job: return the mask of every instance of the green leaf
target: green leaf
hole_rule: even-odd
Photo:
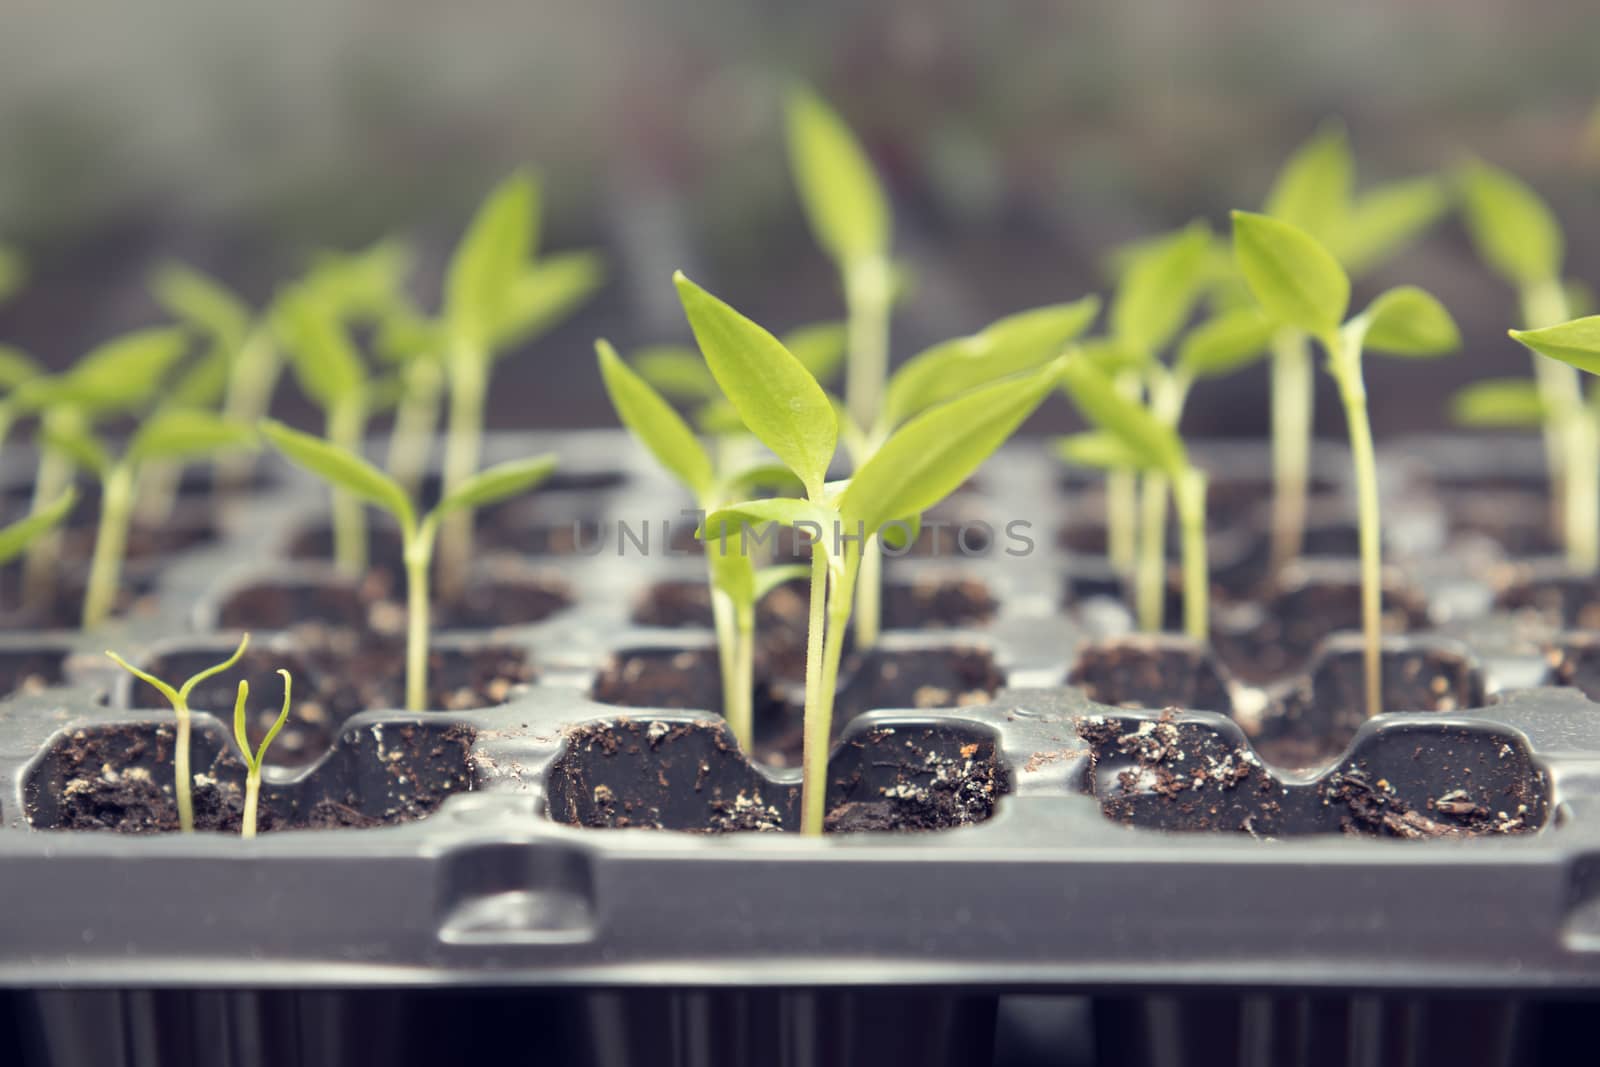
[[[787,102],[787,129],[790,163],[798,191],[816,241],[839,263],[846,264],[887,256],[890,243],[890,214],[886,199],[870,161],[843,120],[823,101],[807,89],[792,90]]]
[[[707,362],[722,391],[737,410],[743,423],[807,485],[809,491],[822,485],[837,445],[839,423],[827,396],[807,369],[771,334],[679,273],[674,278],[689,322]]]
[[[597,290],[604,279],[603,262],[597,252],[573,251],[546,257],[520,274],[511,287],[493,331],[491,345],[494,351],[503,353],[538,337],[568,316]]]
[[[887,521],[878,531],[880,539],[888,549],[895,551],[907,550],[920,536],[922,518],[920,514],[914,514]]]
[[[416,256],[408,241],[390,237],[379,241],[364,249],[353,252],[326,250],[318,252],[304,281],[305,286],[319,295],[339,320],[350,322],[380,321],[402,295],[406,279],[414,267]]]
[[[454,513],[484,507],[532,490],[550,477],[557,465],[557,457],[553,454],[545,454],[534,457],[501,463],[476,473],[446,494],[431,512],[438,519]]]
[[[1343,226],[1333,237],[1331,246],[1351,276],[1358,277],[1381,265],[1443,217],[1450,206],[1450,197],[1444,182],[1435,177],[1427,176],[1389,183],[1375,188],[1355,201]]]
[[[1147,359],[1161,351],[1188,319],[1210,276],[1212,237],[1208,224],[1196,221],[1142,254],[1133,261],[1119,283],[1109,311],[1111,336],[1131,354]]]
[[[1090,363],[1103,374],[1114,377],[1126,372],[1142,372],[1145,368],[1146,361],[1109,338],[1095,338],[1075,346],[1074,357]],[[1252,306],[1256,306],[1252,297]]]
[[[258,448],[259,444],[256,433],[250,426],[206,412],[187,409],[161,411],[145,421],[133,437],[126,452],[126,462],[137,463],[152,459],[184,459],[204,456],[218,452]]]
[[[704,400],[722,395],[699,350],[687,345],[654,345],[640,349],[633,360],[633,369],[660,394],[680,400]]]
[[[1094,430],[1062,437],[1056,440],[1055,449],[1058,456],[1069,465],[1104,470],[1139,470],[1150,469],[1150,454],[1130,447],[1117,435],[1106,430]]]
[[[1372,302],[1362,316],[1367,322],[1363,343],[1369,349],[1394,355],[1409,356],[1431,356],[1445,354],[1460,347],[1460,337],[1454,320],[1438,300],[1420,288],[1413,286],[1401,286],[1386,291]]]
[[[167,391],[163,407],[213,408],[219,405],[227,390],[232,362],[230,351],[219,344],[213,344],[210,350],[188,366]]]
[[[1281,323],[1298,328],[1323,340],[1336,333],[1348,309],[1350,279],[1331,254],[1309,234],[1291,224],[1259,214],[1237,211],[1233,213],[1235,255],[1245,280],[1267,314]]]
[[[769,524],[792,527],[802,524],[810,524],[821,531],[823,547],[831,550],[834,532],[841,527],[839,511],[803,499],[787,498],[771,498],[746,501],[723,506],[709,513],[696,536],[706,544],[709,555],[742,554],[745,548],[754,546],[754,541],[746,542],[740,531],[749,528],[753,539]]]
[[[696,409],[693,418],[694,424],[702,434],[719,437],[745,435],[750,434],[737,410],[727,398],[719,394]]]
[[[715,477],[712,461],[690,427],[664,399],[638,374],[623,362],[609,343],[602,339],[595,345],[601,373],[606,389],[620,420],[642,445],[700,501],[706,501],[713,492]]]
[[[111,457],[99,439],[78,419],[69,422],[46,419],[40,425],[39,436],[44,445],[69,459],[75,466],[102,477],[109,472],[113,464]]]
[[[755,604],[755,568],[750,555],[739,551],[737,537],[730,537],[728,551],[714,551],[708,553],[712,586],[717,590],[727,595],[736,606],[742,608]]]
[[[1098,298],[1090,295],[1072,303],[1053,305],[1014,314],[998,320],[977,333],[933,346],[909,360],[892,375],[886,389],[882,422],[891,429],[918,413],[986,383],[1035,368],[1060,356],[1065,346],[1091,324],[1099,308]]]
[[[277,303],[273,313],[274,326],[289,355],[298,382],[305,393],[325,411],[366,387],[367,370],[345,327],[328,303],[311,291],[301,287],[285,293]]]
[[[1188,466],[1186,454],[1178,434],[1141,405],[1121,395],[1111,381],[1091,364],[1082,360],[1070,360],[1062,374],[1062,381],[1074,403],[1087,422],[1116,437],[1126,451],[1139,458],[1136,467],[1159,470],[1174,478]]]
[[[805,563],[764,567],[756,571],[754,575],[752,603],[758,603],[774,590],[793,581],[807,579],[811,570]]]
[[[39,537],[62,522],[71,511],[77,501],[76,489],[69,488],[52,502],[26,517],[0,529],[0,564],[7,563],[22,553]]]
[[[1482,381],[1462,388],[1451,399],[1451,418],[1462,426],[1485,428],[1538,428],[1545,422],[1547,412],[1536,383],[1530,379],[1508,378]]]
[[[1529,186],[1508,172],[1477,160],[1460,167],[1458,177],[1467,227],[1481,260],[1515,286],[1528,287],[1561,278],[1564,244],[1559,224],[1546,204]]]
[[[778,463],[758,463],[726,476],[722,479],[723,495],[740,496],[749,496],[763,490],[780,494],[801,494],[806,489],[790,469]]]
[[[826,383],[836,375],[843,364],[847,349],[847,329],[843,322],[826,322],[798,328],[785,333],[781,339],[783,344],[810,372],[819,383]]]
[[[365,459],[331,443],[268,419],[260,422],[261,433],[292,462],[334,486],[382,508],[398,518],[404,529],[414,524],[414,513],[410,500],[400,485]]]
[[[992,383],[918,415],[897,431],[854,474],[839,501],[839,509],[850,529],[860,520],[870,535],[890,520],[924,512],[957,489],[1013,433],[1053,389],[1071,360],[1062,358],[1033,373]]]
[[[1600,316],[1592,316],[1537,330],[1509,330],[1511,337],[1539,354],[1571,365],[1592,374],[1600,374]]]
[[[179,321],[194,327],[231,349],[238,349],[254,317],[250,307],[232,291],[220,282],[183,263],[171,262],[158,267],[148,283],[152,294],[165,311]]]
[[[1264,213],[1294,225],[1324,242],[1334,242],[1345,226],[1352,196],[1354,164],[1343,124],[1335,120],[1324,123],[1314,136],[1292,155],[1279,173],[1265,203]]]
[[[184,354],[190,340],[182,328],[170,327],[139,330],[108,342],[92,350],[70,370],[55,380],[50,401],[74,404],[95,415],[134,410],[143,405],[158,392],[170,367]]]
[[[1275,324],[1256,307],[1252,306],[1219,313],[1187,334],[1178,350],[1176,365],[1179,371],[1194,378],[1221,377],[1235,372],[1265,354],[1275,330]]]
[[[444,289],[443,318],[452,336],[469,351],[486,353],[507,313],[513,288],[519,283],[536,246],[538,199],[535,183],[529,174],[519,173],[508,178],[489,194],[469,225],[448,266]]]
[[[7,391],[12,390],[43,375],[43,369],[35,360],[20,349],[0,342],[0,390]]]

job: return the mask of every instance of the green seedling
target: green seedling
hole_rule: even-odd
[[[1519,298],[1523,327],[1532,330],[1555,325],[1572,317],[1568,288],[1561,279],[1565,246],[1560,228],[1550,209],[1528,185],[1504,171],[1475,160],[1460,168],[1458,179],[1468,229],[1480,258],[1515,289]],[[1542,429],[1551,483],[1558,491],[1552,495],[1552,528],[1561,534],[1571,568],[1585,574],[1600,568],[1600,501],[1593,488],[1600,479],[1600,439],[1585,412],[1577,370],[1558,361],[1534,357],[1534,370],[1542,413]]]
[[[804,498],[752,500],[728,505],[709,515],[701,532],[709,553],[745,547],[749,526],[776,523],[811,532],[811,595],[808,625],[804,726],[802,831],[811,835],[823,832],[827,759],[838,674],[865,543],[884,534],[899,542],[914,537],[918,516],[959,487],[1016,429],[1056,386],[1064,361],[983,386],[928,409],[904,423],[842,484],[825,480],[840,439],[840,419],[831,400],[807,370],[775,337],[679,273],[675,280],[687,318],[712,375],[745,424],[803,486]]]
[[[495,360],[549,330],[598,289],[604,275],[598,255],[584,251],[534,258],[539,228],[538,190],[530,175],[518,174],[496,187],[476,214],[455,252],[446,274],[440,323],[450,400],[443,464],[445,492],[455,491],[476,475],[480,462],[487,389]],[[443,589],[454,592],[464,584],[472,551],[472,526],[468,514],[452,515],[440,536],[440,578]]]
[[[1346,320],[1350,293],[1349,276],[1330,252],[1303,229],[1277,219],[1247,212],[1234,212],[1234,245],[1241,273],[1267,315],[1280,325],[1291,327],[1317,339],[1327,354],[1327,369],[1336,383],[1345,410],[1358,495],[1367,714],[1376,716],[1381,710],[1381,531],[1376,465],[1361,362],[1363,347],[1394,355],[1417,357],[1441,355],[1459,347],[1459,333],[1449,313],[1431,295],[1406,285],[1385,291],[1362,312]]]
[[[176,689],[152,675],[133,666],[112,650],[107,650],[105,654],[126,671],[155,688],[170,702],[176,717],[176,737],[174,745],[175,795],[181,832],[188,833],[194,832],[194,818],[192,797],[191,742],[192,716],[188,701],[195,688],[204,681],[233,667],[245,653],[249,643],[249,634],[245,632],[233,654],[223,662],[197,673]]]
[[[1146,486],[1160,485],[1161,512],[1142,516],[1143,530],[1165,529],[1165,499],[1170,487],[1176,499],[1181,533],[1185,633],[1199,641],[1209,640],[1209,569],[1206,538],[1206,475],[1192,464],[1175,428],[1176,420],[1127,398],[1092,360],[1070,357],[1062,373],[1062,385],[1082,414],[1097,429],[1060,441],[1059,452],[1069,462],[1143,474]],[[1147,549],[1140,559],[1139,608],[1142,628],[1160,630],[1165,588],[1164,545],[1158,543],[1153,550]],[[1145,603],[1145,590],[1155,589],[1154,605]]]
[[[71,512],[77,502],[77,490],[70,486],[59,498],[37,511],[0,529],[0,565],[11,562],[25,551],[35,541],[58,527]]]
[[[38,512],[60,498],[72,482],[75,459],[51,443],[86,435],[98,420],[145,410],[162,387],[170,369],[182,356],[189,345],[184,331],[174,328],[137,330],[93,349],[69,370],[54,376],[35,374],[20,382],[4,402],[8,417],[30,415],[38,417],[42,445],[34,483],[33,510]],[[54,592],[59,549],[59,535],[51,531],[32,541],[24,562],[22,603],[35,606],[47,602]]]
[[[182,263],[170,263],[158,268],[149,281],[153,297],[172,317],[199,335],[208,346],[201,362],[215,378],[221,378],[221,412],[226,418],[248,425],[267,414],[283,368],[282,352],[275,340],[270,313],[257,313],[243,298],[216,279]],[[231,453],[219,457],[213,469],[216,487],[225,491],[238,488],[248,480],[253,459],[248,453]],[[197,371],[196,387],[206,384],[204,373]]]
[[[233,721],[234,735],[247,767],[245,798],[241,823],[241,837],[247,839],[256,837],[257,817],[263,762],[269,746],[287,722],[290,713],[292,677],[289,671],[280,668],[277,672],[284,678],[284,695],[282,709],[256,749],[251,750],[246,725],[246,706],[249,689],[248,681],[241,679],[238,684]]]
[[[256,448],[256,436],[251,428],[205,412],[179,409],[156,413],[137,430],[120,456],[114,456],[92,432],[83,426],[45,426],[42,432],[45,445],[100,480],[102,490],[100,515],[82,613],[82,626],[88,630],[103,623],[114,607],[134,506],[141,490],[141,477],[150,463],[178,462],[211,456],[223,451]]]
[[[401,385],[385,465],[390,474],[414,497],[419,493],[432,457],[446,384],[445,345],[440,329],[401,294],[396,294],[379,322],[375,348],[380,358],[396,367]]]
[[[355,499],[376,505],[394,517],[400,528],[407,581],[406,707],[412,711],[425,710],[428,690],[428,640],[430,629],[430,569],[441,524],[452,515],[463,514],[531,490],[550,476],[556,466],[555,456],[547,455],[500,464],[477,473],[444,495],[434,508],[418,519],[416,505],[400,484],[351,449],[289,428],[270,419],[259,424],[266,438],[291,461]]]
[[[1354,194],[1354,162],[1342,123],[1328,122],[1287,161],[1277,177],[1265,203],[1264,212],[1308,232],[1331,253],[1350,277],[1361,277],[1387,261],[1442,217],[1451,203],[1446,187],[1440,180],[1427,176],[1384,183],[1362,194]],[[1313,427],[1314,379],[1308,333],[1292,324],[1283,324],[1272,345],[1271,425],[1274,485],[1271,567],[1274,572],[1301,553],[1305,527]]]
[[[772,481],[773,471],[768,463],[751,466],[718,465],[726,450],[719,449],[717,461],[700,442],[691,428],[644,376],[624,363],[609,343],[601,339],[595,344],[602,377],[620,421],[693,496],[697,509],[704,515],[743,498]],[[757,568],[748,553],[719,551],[712,545],[706,552],[714,629],[718,644],[724,715],[740,745],[749,751],[753,738],[753,693],[755,609],[761,599],[780,584],[809,573],[805,566],[773,566]],[[680,370],[680,383],[698,393],[698,380]],[[662,377],[664,352],[656,352],[653,372]],[[700,373],[716,388],[698,354],[693,356]]]

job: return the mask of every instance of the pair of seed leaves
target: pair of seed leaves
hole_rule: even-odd
[[[712,557],[744,558],[741,530],[745,526],[806,524],[820,532],[833,566],[842,565],[833,534],[913,538],[921,513],[953,492],[1001,444],[1057,385],[1067,361],[1059,357],[1066,344],[1090,324],[1098,308],[1094,297],[1004,318],[977,334],[933,347],[906,363],[889,382],[879,423],[891,428],[846,482],[826,480],[842,435],[841,415],[810,369],[769,332],[679,273],[674,282],[708,370],[748,430],[772,452],[804,490],[804,499],[762,499],[725,503],[728,488],[691,428],[663,398],[604,341],[596,343],[601,372],[622,421],[709,512],[700,535],[716,545]]]

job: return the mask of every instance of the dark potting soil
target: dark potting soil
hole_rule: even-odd
[[[550,779],[550,812],[559,821],[597,828],[631,827],[704,833],[794,830],[799,826],[799,785],[771,782],[742,757],[720,720],[677,722],[619,719],[573,727]],[[829,772],[828,832],[935,830],[988,819],[1006,785],[991,738],[956,728],[886,727],[863,732],[835,753]]]
[[[86,567],[68,564],[59,567],[49,600],[41,603],[23,605],[21,594],[21,562],[15,561],[0,568],[0,632],[77,629],[81,624],[87,576]],[[119,619],[153,614],[156,608],[154,593],[156,576],[150,565],[135,563],[125,569],[113,603],[112,616]]]
[[[1066,683],[1080,687],[1092,701],[1113,706],[1157,710],[1170,707],[1232,714],[1233,700],[1222,672],[1209,649],[1189,639],[1175,635],[1134,634],[1092,642],[1081,647]]]
[[[248,734],[257,745],[282,708],[283,682],[276,670],[288,669],[293,678],[291,717],[266,754],[268,765],[301,766],[317,760],[331,745],[347,719],[364,711],[397,709],[404,706],[405,665],[403,644],[359,635],[355,632],[307,624],[292,631],[289,643],[281,648],[266,642],[255,642],[233,669],[203,681],[191,694],[191,707],[212,712],[230,723],[238,679],[250,682]],[[432,648],[429,661],[429,710],[460,711],[505,704],[535,673],[523,649],[492,646]],[[161,678],[177,682],[223,660],[233,650],[212,644],[169,651],[138,665]],[[132,708],[166,709],[168,704],[148,683],[134,681],[130,699]]]
[[[173,790],[172,749],[176,734],[173,723],[112,724],[74,732],[52,746],[26,784],[27,818],[36,829],[105,830],[136,834],[178,831],[179,821]],[[473,731],[458,724],[431,731],[411,724],[386,726],[380,754],[353,752],[354,759],[380,760],[386,788],[380,791],[363,788],[347,759],[344,767],[324,765],[307,782],[281,787],[263,782],[257,830],[361,828],[413,821],[431,814],[450,793],[471,788],[470,755]],[[194,781],[192,793],[196,830],[238,833],[244,801],[244,767],[231,748],[223,747],[215,734],[196,729],[192,750]],[[378,795],[382,806],[374,811],[373,796]]]

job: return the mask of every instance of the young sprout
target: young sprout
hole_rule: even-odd
[[[57,527],[71,512],[77,501],[77,490],[70,486],[62,495],[45,507],[0,529],[0,565],[7,563],[19,556],[36,540]]]
[[[451,261],[445,281],[440,324],[450,399],[443,466],[445,492],[455,491],[476,475],[480,462],[488,384],[495,359],[543,334],[589,297],[603,280],[599,256],[585,250],[534,259],[539,226],[537,186],[528,174],[516,174],[493,190],[470,224]],[[446,593],[458,591],[465,580],[472,553],[472,526],[469,515],[457,513],[448,520],[440,536],[440,582]]]
[[[601,374],[613,405],[624,425],[693,496],[697,508],[703,515],[750,494],[772,476],[769,466],[744,467],[720,465],[702,445],[688,425],[644,377],[622,361],[608,341],[600,340],[595,343]],[[753,739],[753,689],[755,606],[765,594],[785,582],[808,573],[804,566],[756,568],[748,554],[706,547],[714,630],[718,644],[724,715],[741,747],[750,752]],[[709,379],[704,362],[695,356],[700,373]]]
[[[216,279],[182,263],[169,263],[158,269],[149,283],[153,295],[169,314],[205,339],[210,347],[205,359],[215,364],[224,379],[221,409],[226,418],[248,425],[267,414],[282,371],[283,359],[273,335],[270,314],[257,314],[243,298]],[[253,460],[248,454],[232,453],[219,457],[214,469],[216,487],[225,490],[240,486],[247,480]]]
[[[184,354],[189,341],[183,331],[172,327],[135,331],[94,348],[73,367],[56,376],[37,375],[21,382],[5,403],[11,415],[37,415],[42,446],[34,483],[33,510],[38,511],[57,500],[72,482],[74,459],[52,444],[52,440],[74,438],[86,433],[101,418],[144,410],[162,386],[169,368]],[[38,537],[28,549],[24,565],[22,603],[29,605],[43,604],[53,596],[59,550],[59,536],[52,532]]]
[[[1480,258],[1517,290],[1524,328],[1534,330],[1563,322],[1571,316],[1568,291],[1561,281],[1564,252],[1562,232],[1552,212],[1533,190],[1511,174],[1475,160],[1460,168],[1459,181],[1467,226]],[[1600,567],[1600,499],[1593,488],[1600,479],[1600,440],[1584,410],[1577,370],[1558,361],[1534,357],[1534,371],[1540,400],[1545,449],[1552,487],[1552,527],[1562,536],[1571,568],[1585,574]]]
[[[194,829],[190,743],[192,717],[188,701],[195,688],[204,681],[233,667],[248,648],[249,634],[245,632],[233,654],[221,663],[197,673],[176,689],[152,675],[133,666],[112,650],[107,650],[105,654],[126,671],[157,689],[171,703],[177,723],[174,746],[175,794],[181,832],[192,833]]]
[[[241,679],[238,684],[233,721],[234,736],[247,766],[245,799],[241,824],[241,837],[247,839],[256,837],[258,807],[262,765],[269,746],[287,722],[290,713],[292,677],[289,671],[280,668],[277,672],[284,678],[284,695],[282,709],[254,752],[250,746],[246,725],[246,705],[249,689],[248,681]]]
[[[400,526],[408,590],[408,620],[406,662],[406,708],[412,711],[424,710],[427,702],[430,571],[436,539],[443,521],[452,515],[465,513],[533,489],[551,474],[556,464],[555,456],[547,455],[503,463],[479,472],[444,495],[437,505],[418,520],[416,505],[396,481],[350,449],[295,430],[271,420],[262,420],[260,428],[269,441],[291,461],[360,501],[376,505],[394,517]]]
[[[1354,163],[1343,124],[1329,121],[1284,164],[1267,198],[1264,213],[1301,228],[1323,244],[1350,276],[1360,277],[1385,262],[1443,216],[1450,203],[1444,184],[1434,177],[1419,177],[1382,184],[1361,195],[1353,195]],[[1309,484],[1313,415],[1314,381],[1307,333],[1292,324],[1283,324],[1272,343],[1271,423],[1274,482],[1272,572],[1300,554],[1303,542]]]
[[[1330,252],[1302,229],[1266,215],[1233,212],[1235,251],[1243,277],[1269,317],[1319,340],[1327,355],[1327,369],[1337,385],[1345,410],[1358,495],[1367,714],[1381,712],[1381,562],[1378,481],[1361,361],[1363,347],[1399,356],[1433,356],[1450,352],[1459,346],[1459,335],[1450,314],[1432,297],[1416,287],[1402,286],[1382,293],[1362,312],[1346,321],[1350,291],[1349,277]]]
[[[749,526],[776,522],[808,532],[811,540],[811,596],[808,626],[804,724],[802,832],[816,835],[823,831],[827,761],[838,675],[865,544],[873,537],[897,532],[896,540],[912,538],[918,516],[957,489],[1015,430],[1055,387],[1065,361],[986,385],[922,412],[901,426],[843,484],[825,481],[840,437],[839,419],[830,400],[808,371],[775,337],[679,273],[675,279],[685,313],[712,374],[744,423],[801,482],[805,498],[753,500],[727,505],[708,516],[701,532],[710,552],[724,544],[744,549]]]
[[[251,428],[205,412],[179,409],[156,413],[138,429],[120,456],[113,456],[93,433],[81,426],[46,426],[43,431],[45,445],[101,480],[101,510],[83,607],[82,624],[86,630],[100,625],[110,615],[118,590],[127,537],[140,487],[141,476],[151,462],[176,462],[210,456],[222,451],[256,448],[256,436]]]

